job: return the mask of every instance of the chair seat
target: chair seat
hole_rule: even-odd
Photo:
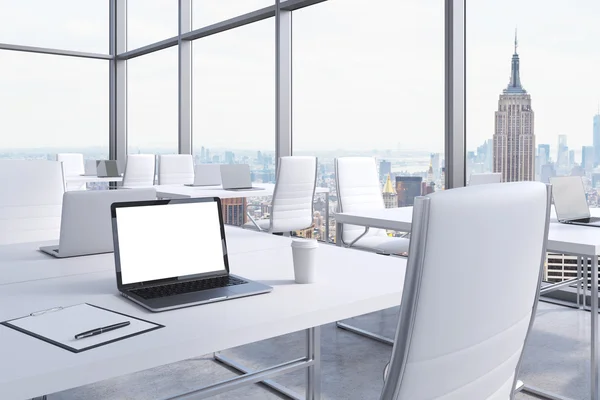
[[[393,237],[381,235],[382,236],[367,236],[357,241],[352,247],[353,248],[370,250],[390,254],[400,254],[408,252],[410,240],[406,238]]]
[[[264,231],[268,231],[270,227],[270,219],[258,219],[260,220],[255,220],[257,225],[259,225],[261,230]],[[258,230],[257,228],[252,221],[250,221],[241,226],[245,229]]]

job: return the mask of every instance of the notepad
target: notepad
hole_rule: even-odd
[[[72,352],[77,353],[88,350],[164,327],[163,325],[158,324],[96,306],[86,303],[66,307],[62,307],[36,312],[24,317],[3,322],[1,324]],[[78,339],[73,338],[77,334],[94,329],[127,321],[131,323],[128,326],[90,337]]]

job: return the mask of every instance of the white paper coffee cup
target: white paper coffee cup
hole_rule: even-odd
[[[318,247],[318,243],[316,240],[302,239],[293,239],[291,244],[293,257],[294,270],[295,278],[295,282],[301,284],[312,283],[316,282],[316,255]]]

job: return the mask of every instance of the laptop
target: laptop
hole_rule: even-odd
[[[221,185],[221,179],[220,164],[197,164],[194,169],[194,182],[191,184],[185,184],[185,186],[197,187],[206,186],[214,186]]]
[[[97,174],[97,160],[85,160],[84,163],[84,172],[83,176],[96,176]]]
[[[221,164],[220,167],[222,186],[223,190],[239,191],[256,190],[263,190],[265,188],[253,187],[251,181],[250,166],[247,164]]]
[[[123,296],[155,312],[227,300],[270,292],[272,287],[230,274],[220,198],[213,197],[185,199],[167,199],[137,202],[115,203],[111,206],[115,264],[118,289]]]
[[[156,192],[154,188],[146,188],[142,189],[95,190],[83,191],[70,191],[64,193],[63,198],[59,245],[40,247],[40,251],[58,258],[72,257],[112,252],[113,248],[112,231],[110,213],[110,205],[114,202],[147,200],[156,199]]]
[[[592,217],[591,216],[585,193],[585,191],[581,177],[575,176],[569,176],[567,177],[550,177],[550,184],[551,182],[555,209],[558,221],[562,223],[600,227],[600,218]]]
[[[97,160],[97,177],[121,177],[119,172],[118,167],[116,160]]]

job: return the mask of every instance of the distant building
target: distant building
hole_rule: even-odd
[[[246,198],[222,198],[221,200],[224,223],[230,225],[240,226],[244,225],[247,221],[247,217],[245,212],[246,206]]]
[[[572,168],[575,164],[575,151],[573,150],[569,150],[568,157],[568,164],[569,168]]]
[[[204,146],[202,146],[201,149],[200,159],[201,163],[204,163],[206,159],[206,150]]]
[[[212,158],[212,163],[217,164],[221,163],[220,162],[220,158],[219,155],[214,155]]]
[[[234,153],[230,151],[226,151],[225,154],[225,163],[228,164],[233,164],[235,161],[235,157]]]
[[[422,193],[422,189],[421,185],[423,178],[416,176],[396,176],[396,190],[398,202],[398,207],[410,206],[414,205],[414,198],[420,196]]]
[[[391,181],[390,173],[388,174],[386,180],[383,190],[382,194],[384,202],[386,208],[394,208],[398,207],[398,200],[396,192]]]
[[[567,135],[558,135],[558,149],[556,165],[557,170],[561,171],[567,169],[569,166],[569,152],[567,144]]]
[[[512,57],[510,82],[499,98],[498,109],[495,114],[495,130],[493,138],[493,172],[502,172],[502,181],[506,182],[519,181],[532,181],[535,177],[535,153],[534,114],[531,104],[531,97],[522,86],[520,80],[519,57],[517,51],[517,39],[515,35],[515,51]]]
[[[430,163],[433,169],[434,181],[438,181],[440,178],[441,173],[440,154],[438,153],[432,153],[430,156]]]
[[[594,158],[594,166],[597,166],[600,162],[600,110],[593,118],[593,136]]]
[[[593,170],[594,166],[595,155],[594,154],[594,147],[592,146],[583,146],[582,149],[582,161],[581,165],[585,172],[590,172]]]
[[[384,183],[391,173],[391,162],[389,161],[382,160],[379,164],[379,182]]]
[[[556,171],[553,163],[549,163],[543,166],[542,167],[541,172],[540,181],[544,183],[549,183],[549,179],[556,176]]]

